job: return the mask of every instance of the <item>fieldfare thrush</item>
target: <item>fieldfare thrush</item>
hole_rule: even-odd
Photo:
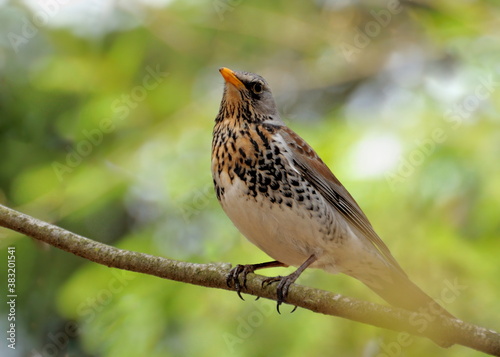
[[[319,268],[331,273],[344,273],[359,280],[392,305],[413,311],[423,308],[450,317],[454,317],[410,280],[376,232],[363,212],[354,199],[309,145],[283,122],[278,112],[269,86],[265,79],[256,74],[221,68],[220,72],[225,80],[224,92],[213,133],[211,168],[217,197],[224,211],[241,233],[251,242],[275,260],[270,262],[250,265],[237,265],[228,276],[228,285],[234,285],[239,294],[245,286],[247,274],[266,267],[294,266],[299,268],[290,275],[267,278],[265,283],[278,282],[277,290],[278,312],[280,303],[285,301],[290,286],[307,267]]]

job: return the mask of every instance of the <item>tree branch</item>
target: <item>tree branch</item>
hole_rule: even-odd
[[[16,231],[71,253],[102,265],[152,275],[166,279],[208,287],[230,290],[235,290],[227,286],[226,279],[231,266],[227,263],[211,264],[193,264],[116,248],[97,242],[0,205],[0,226]],[[457,344],[472,348],[496,356],[500,356],[500,334],[494,331],[458,320],[444,317],[429,321],[429,316],[412,313],[402,309],[388,307],[362,301],[325,291],[298,285],[293,285],[287,298],[288,303],[311,311],[343,318],[396,331],[404,331],[412,335],[423,336],[436,340],[436,336],[443,336],[449,344]],[[248,276],[246,293],[259,297],[276,300],[276,289],[272,286],[262,287],[263,276],[252,274]],[[403,345],[399,337],[408,339],[408,335],[399,335],[397,341]],[[428,321],[424,326],[413,321]]]

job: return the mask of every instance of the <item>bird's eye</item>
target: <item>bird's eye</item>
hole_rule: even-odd
[[[252,90],[255,94],[259,94],[262,93],[263,89],[262,84],[259,82],[257,82],[252,85]]]

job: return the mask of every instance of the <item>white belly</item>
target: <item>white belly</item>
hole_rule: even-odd
[[[289,207],[284,204],[280,205],[271,203],[268,198],[259,195],[255,198],[249,198],[241,194],[246,191],[240,179],[235,179],[232,186],[227,186],[221,202],[223,209],[234,224],[246,238],[274,259],[288,265],[299,266],[314,253],[319,257],[323,256],[325,251],[325,239],[324,234],[320,232],[319,222],[312,218],[312,213],[297,209],[297,205]]]

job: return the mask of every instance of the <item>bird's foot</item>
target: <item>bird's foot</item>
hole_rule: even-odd
[[[262,263],[245,265],[236,265],[229,273],[226,280],[228,287],[234,287],[237,292],[239,297],[244,300],[241,294],[242,288],[246,289],[247,275],[254,272],[256,270],[266,268],[288,266],[278,261],[271,261]],[[240,276],[242,276],[242,280],[240,280]]]
[[[263,288],[275,282],[279,282],[277,288],[277,310],[279,314],[281,314],[280,309],[280,305],[285,301],[288,294],[290,285],[297,279],[297,275],[293,273],[287,276],[280,276],[272,277],[265,279],[262,283]],[[297,306],[296,305],[291,312],[294,312],[296,310]]]
[[[244,300],[241,294],[242,289],[247,288],[246,284],[247,280],[247,275],[254,272],[257,266],[253,265],[243,265],[237,264],[234,268],[230,270],[226,280],[228,287],[234,287],[239,297]],[[240,282],[240,275],[243,278]]]

